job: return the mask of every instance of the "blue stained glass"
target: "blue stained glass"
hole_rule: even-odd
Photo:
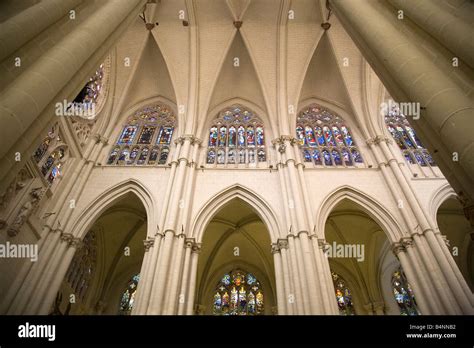
[[[303,149],[304,161],[307,162],[311,162],[311,155],[309,151],[310,150],[305,149],[304,151]]]
[[[247,276],[247,282],[249,285],[253,285],[256,281],[256,278],[250,273],[248,273]]]
[[[347,146],[353,146],[354,144],[352,137],[347,127],[346,126],[342,126],[340,127],[343,134],[343,136]]]
[[[229,274],[225,274],[222,279],[221,281],[225,286],[226,284],[226,286],[230,284],[231,280],[231,279]]]
[[[297,138],[300,145],[303,146],[305,145],[305,137],[303,128],[301,126],[297,126],[296,131]]]
[[[413,143],[408,136],[406,132],[402,127],[398,126],[396,128],[399,133],[405,142],[408,147],[411,148],[415,148],[414,144]]]
[[[427,166],[427,165],[420,153],[417,151],[413,152],[413,153],[418,163],[422,166]]]
[[[319,150],[314,150],[313,153],[313,159],[315,164],[317,165],[321,165],[322,163],[321,156]]]
[[[61,164],[59,164],[54,167],[53,168],[48,178],[48,180],[51,184],[60,174],[60,170]]]
[[[354,162],[358,163],[362,163],[363,161],[361,156],[359,152],[360,151],[357,151],[354,147],[351,151],[352,157],[353,155]]]
[[[224,126],[221,126],[219,130],[218,143],[219,146],[226,146],[227,130],[228,129]]]
[[[318,143],[320,146],[324,146],[325,145],[325,141],[322,129],[320,129],[322,128],[318,126],[314,128]]]
[[[409,163],[414,164],[415,164],[415,162],[409,151],[404,151],[403,154],[405,158]]]
[[[134,148],[133,148],[130,154],[129,159],[127,162],[127,165],[133,164],[134,163],[139,151],[139,149],[140,148],[136,147]]]
[[[243,126],[239,126],[238,129],[238,146],[245,146],[245,128]]]
[[[262,126],[257,126],[256,131],[257,141],[257,145],[259,146],[263,146],[264,144],[264,131]]]
[[[236,145],[236,128],[234,126],[230,126],[232,127],[229,127],[229,138],[228,143],[229,147],[235,147]]]
[[[342,165],[342,162],[341,157],[338,151],[337,150],[333,150],[332,152],[333,160],[334,158],[334,163],[337,165]]]
[[[330,166],[332,166],[332,162],[330,153],[325,148],[322,152],[325,164],[325,165]]]
[[[423,150],[422,152],[425,159],[431,166],[435,166],[436,164],[434,160],[427,150]]]
[[[157,143],[160,144],[164,144],[168,145],[170,144],[174,128],[172,127],[161,127],[159,137],[158,135]]]
[[[347,165],[352,165],[352,159],[347,149],[345,148],[344,147],[341,151],[343,159],[344,159],[344,163]]]
[[[411,138],[416,144],[418,148],[423,148],[423,146],[421,142],[412,128],[408,126],[405,126],[406,131],[407,131]]]
[[[337,145],[342,146],[344,146],[344,142],[342,138],[341,131],[340,133],[339,129],[335,126],[332,127],[332,132],[335,140],[336,140]]]
[[[306,138],[308,145],[312,147],[316,146],[316,141],[314,135],[314,133],[311,127],[310,126],[306,126],[305,129]]]
[[[214,147],[217,145],[218,131],[216,126],[212,126],[210,130],[209,141],[209,145],[210,147]]]
[[[120,148],[118,147],[115,148],[114,148],[110,154],[108,159],[107,164],[113,164],[117,158]]]
[[[119,139],[118,144],[131,144],[135,135],[137,130],[137,126],[126,126],[123,131]]]
[[[331,132],[327,126],[324,126],[323,129],[324,136],[328,145],[332,146],[336,146],[336,144],[332,136]]]

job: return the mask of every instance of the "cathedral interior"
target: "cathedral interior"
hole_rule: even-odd
[[[474,314],[474,78],[473,1],[461,0],[106,0],[2,0],[0,8],[0,314],[21,315],[457,315]]]

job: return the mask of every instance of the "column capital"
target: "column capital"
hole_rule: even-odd
[[[199,243],[193,243],[192,248],[192,253],[200,254],[199,253],[201,252],[201,244]]]
[[[81,239],[79,238],[73,238],[69,241],[68,246],[68,247],[72,248],[79,249],[83,246],[83,243]]]
[[[389,144],[390,144],[393,142],[391,138],[384,135],[377,135],[375,136],[366,140],[367,145],[371,145],[373,144],[377,145],[381,143],[381,142],[385,142]]]
[[[280,253],[280,251],[281,251],[279,246],[278,243],[273,243],[271,246],[271,253],[274,254]]]
[[[410,237],[404,237],[400,239],[400,243],[403,247],[403,248],[407,249],[413,247],[414,243],[413,239]]]
[[[281,250],[282,249],[288,249],[288,240],[286,239],[278,239],[276,244],[277,244],[279,249]]]
[[[398,258],[398,254],[401,252],[405,252],[406,250],[403,244],[398,242],[397,242],[392,245],[392,251]]]
[[[143,241],[144,245],[145,252],[149,251],[150,248],[154,246],[155,238],[148,237],[147,239]]]
[[[193,246],[197,243],[195,243],[195,239],[193,238],[186,238],[185,241],[185,248],[191,248],[192,250]]]

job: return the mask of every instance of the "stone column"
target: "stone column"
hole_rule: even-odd
[[[183,258],[185,235],[181,234],[176,236],[174,251],[172,262],[170,269],[171,275],[170,273],[169,285],[166,290],[165,299],[164,310],[163,314],[167,315],[176,314],[178,304],[176,300],[180,301],[179,287],[179,283],[181,276],[181,268],[183,264]]]
[[[401,102],[419,102],[424,109],[420,116],[429,124],[431,129],[423,129],[426,136],[445,144],[449,154],[459,153],[459,164],[465,171],[467,176],[466,180],[471,183],[474,176],[474,148],[473,144],[474,124],[472,118],[474,106],[472,101],[453,81],[450,77],[451,72],[440,69],[436,64],[423,50],[420,43],[414,42],[397,27],[400,25],[393,8],[388,3],[372,1],[355,1],[331,0],[330,3],[344,27],[393,96]],[[457,188],[457,192],[462,191],[473,200],[474,194],[474,184]],[[417,122],[411,122],[416,131],[421,127]],[[438,152],[436,148],[429,148],[432,153]],[[451,182],[454,187],[459,183]],[[452,163],[452,167],[459,165]],[[464,182],[460,178],[457,182]]]
[[[54,301],[57,292],[65,276],[71,262],[75,254],[76,250],[83,242],[79,239],[71,236],[67,236],[67,248],[64,253],[58,268],[55,271],[54,277],[48,288],[44,295],[38,293],[38,296],[43,300],[39,303],[39,307],[35,314],[40,314],[44,315],[48,313]],[[34,309],[35,307],[31,308]]]
[[[185,248],[184,267],[182,275],[180,292],[179,296],[184,296],[184,302],[180,299],[178,302],[178,315],[184,314],[186,303],[188,302],[189,296],[188,291],[187,293],[189,279],[190,275],[191,261],[191,255],[192,247],[194,243],[194,239],[187,238],[185,242]]]
[[[320,281],[325,283],[327,290],[327,295],[328,303],[330,310],[328,314],[339,315],[339,310],[335,296],[335,290],[332,276],[326,251],[328,244],[324,239],[317,239],[317,241],[320,251],[317,255],[319,257],[323,267],[322,277]]]
[[[277,313],[280,315],[288,314],[286,312],[286,302],[284,290],[284,283],[280,250],[277,244],[272,244],[272,253],[274,258],[275,272],[276,291],[277,295],[277,303],[278,309]]]
[[[405,14],[408,18],[412,19],[414,23],[423,29],[434,38],[456,55],[463,60],[474,69],[474,41],[472,38],[472,27],[456,16],[442,8],[435,1],[411,0],[389,0],[397,10],[403,10]]]
[[[4,156],[9,149],[32,124],[45,108],[74,76],[96,50],[101,48],[112,33],[118,30],[126,19],[138,13],[141,7],[145,4],[145,0],[112,1],[107,2],[56,45],[44,54],[24,72],[3,90],[0,99],[0,137],[5,145],[0,148],[0,159]]]
[[[148,237],[144,242],[144,248],[145,252],[140,273],[140,280],[138,284],[137,289],[136,297],[134,305],[132,309],[132,314],[146,314],[146,307],[144,312],[143,310],[143,303],[146,303],[147,289],[150,287],[153,280],[150,276],[149,268],[152,261],[152,252],[150,252],[150,248],[153,248],[155,240],[156,239]]]
[[[187,291],[188,297],[187,295],[188,300],[186,304],[186,315],[193,315],[194,302],[196,287],[197,275],[198,257],[201,250],[200,244],[195,243],[192,248],[191,259],[191,264],[189,284]]]
[[[405,247],[400,243],[395,243],[392,248],[393,252],[398,259],[400,263],[410,285],[413,288],[417,304],[421,313],[427,315],[432,314],[428,304],[427,303],[428,299],[425,296],[423,289],[420,285],[418,278],[416,277],[414,269],[407,256]],[[429,293],[427,293],[429,299]]]
[[[0,25],[0,61],[12,54],[29,41],[67,14],[71,10],[78,6],[84,0],[43,0],[38,3],[26,9],[15,16],[8,19]]]
[[[293,290],[292,292],[292,285],[295,286],[291,281],[290,269],[288,255],[287,251],[288,249],[288,244],[287,240],[281,239],[277,239],[277,245],[281,255],[282,266],[284,283],[285,295],[284,302],[285,300],[287,310],[286,314],[294,314],[295,311],[296,313],[295,302],[293,301],[290,302],[290,296],[296,297]]]

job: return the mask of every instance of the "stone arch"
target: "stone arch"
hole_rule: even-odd
[[[99,217],[110,207],[122,197],[128,193],[132,193],[136,195],[142,203],[145,209],[147,216],[147,236],[153,236],[154,232],[156,209],[156,204],[152,195],[145,186],[138,181],[133,179],[129,179],[111,187],[102,193],[93,200],[88,205],[77,218],[73,220],[71,231],[70,233],[82,240],[90,228]]]
[[[432,220],[437,227],[437,214],[440,207],[443,203],[449,199],[458,197],[456,193],[452,187],[447,183],[436,190],[432,195],[429,201],[428,213]]]
[[[325,224],[330,214],[337,204],[346,198],[358,205],[362,211],[363,211],[377,223],[385,233],[389,241],[392,243],[398,242],[403,235],[402,228],[393,215],[388,212],[381,204],[367,194],[348,186],[343,186],[334,190],[327,195],[317,212],[314,221],[317,221],[316,232],[319,237],[324,238]]]
[[[207,201],[197,214],[192,226],[192,237],[194,237],[199,244],[201,242],[206,228],[216,213],[227,203],[236,198],[239,198],[251,206],[266,226],[272,243],[276,242],[279,236],[280,227],[277,220],[276,215],[267,203],[258,195],[249,189],[237,184],[222,191]]]

